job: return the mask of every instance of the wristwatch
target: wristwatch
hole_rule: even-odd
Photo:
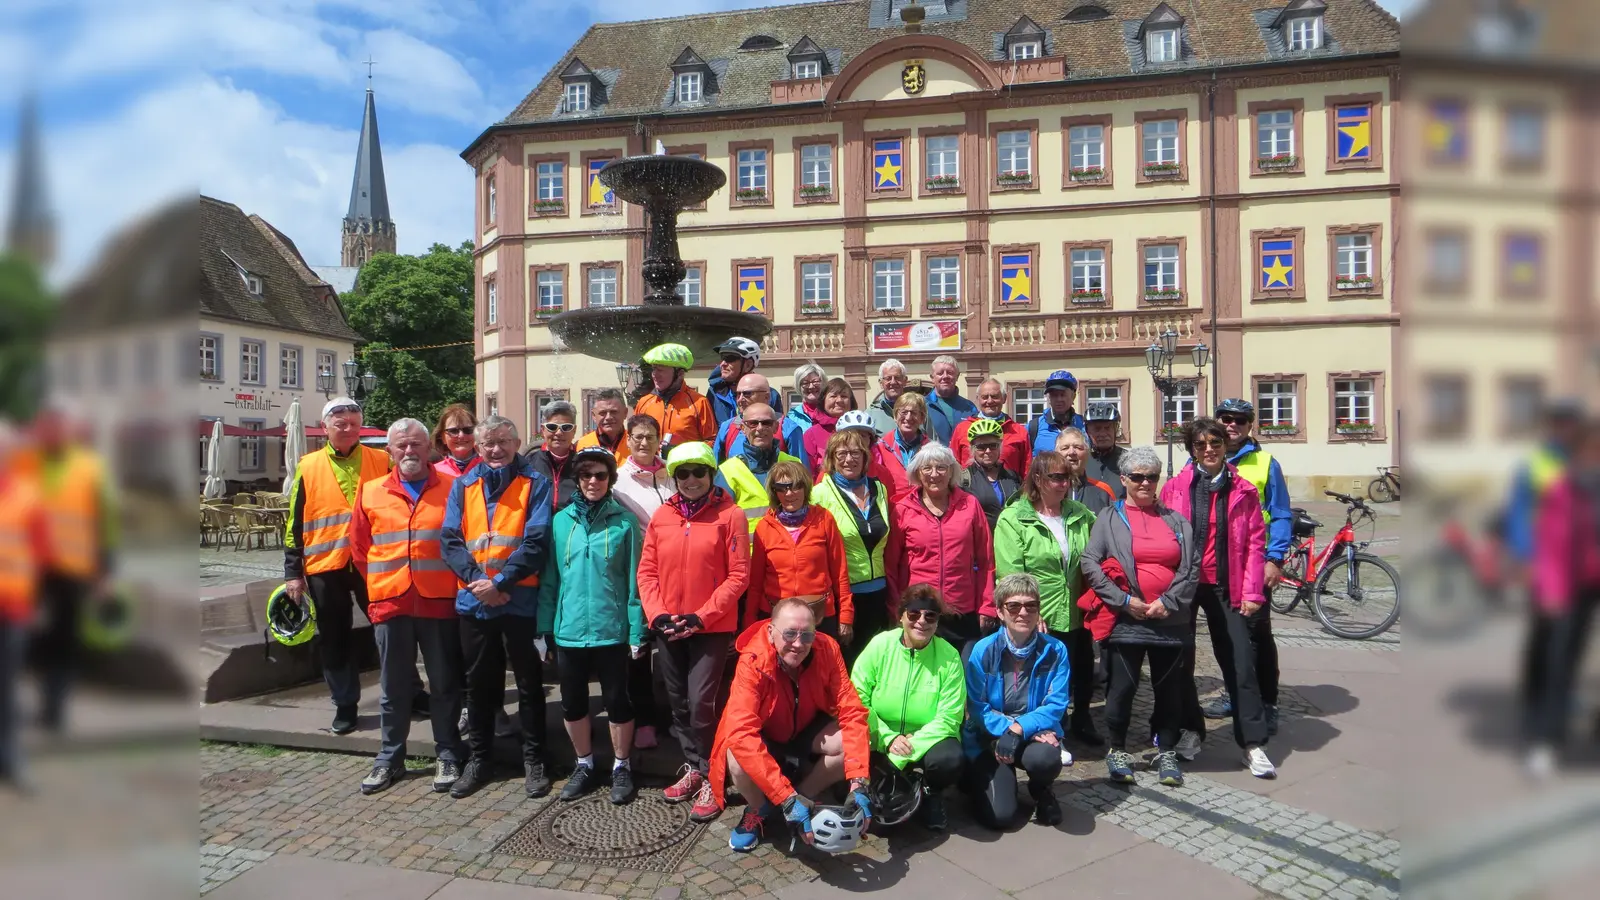
[[[849,787],[849,791],[853,793],[859,791],[864,792],[868,789],[869,779],[865,778],[857,778],[851,780]]]

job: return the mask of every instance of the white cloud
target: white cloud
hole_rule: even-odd
[[[482,89],[475,79],[455,57],[433,45],[400,31],[384,30],[365,35],[364,44],[382,75],[382,98],[386,104],[397,103],[412,111],[473,123],[493,122],[499,116],[486,104]]]

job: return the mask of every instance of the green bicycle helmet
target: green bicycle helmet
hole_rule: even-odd
[[[714,453],[708,445],[702,442],[687,442],[672,449],[667,458],[667,470],[669,476],[673,476],[681,465],[703,465],[714,470],[718,469]]]
[[[1000,439],[1003,435],[1003,427],[1000,420],[979,417],[974,419],[968,428],[967,439],[970,444],[982,438],[989,437]]]
[[[119,585],[103,598],[98,598],[90,603],[85,610],[80,622],[80,637],[84,645],[90,649],[103,652],[115,651],[127,645],[134,634],[134,619],[133,604],[126,588]]]
[[[685,370],[692,369],[694,365],[694,358],[690,350],[683,345],[674,343],[665,343],[651,349],[643,356],[643,362],[653,366],[661,366]]]
[[[266,609],[267,631],[274,640],[286,646],[294,646],[308,641],[316,634],[316,616],[314,606],[308,594],[298,601],[288,595],[285,585],[279,585],[269,596]]]

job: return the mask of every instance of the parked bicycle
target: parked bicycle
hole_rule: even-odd
[[[1347,506],[1346,522],[1321,552],[1317,552],[1315,533],[1322,525],[1300,508],[1294,508],[1294,544],[1283,565],[1284,578],[1271,594],[1270,603],[1275,612],[1288,614],[1307,598],[1321,626],[1335,635],[1350,639],[1366,639],[1381,634],[1392,626],[1400,614],[1400,577],[1391,564],[1365,551],[1371,542],[1356,540],[1355,525],[1374,520],[1375,515],[1362,499],[1331,491],[1323,492]]]
[[[1401,499],[1401,486],[1397,467],[1378,467],[1380,476],[1369,483],[1367,493],[1370,500],[1379,503],[1392,502]]]
[[[1469,526],[1452,504],[1445,504],[1436,518],[1444,519],[1433,548],[1419,555],[1413,579],[1413,595],[1409,620],[1423,637],[1457,637],[1469,631],[1496,609],[1511,607],[1523,587],[1505,545],[1507,509],[1499,510],[1487,520],[1481,529]]]

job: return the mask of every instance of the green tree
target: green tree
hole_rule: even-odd
[[[15,420],[26,420],[35,412],[42,393],[42,373],[45,341],[53,319],[56,302],[41,280],[33,264],[16,256],[0,255],[0,415]]]
[[[445,406],[456,402],[475,405],[475,369],[472,344],[423,350],[393,350],[474,340],[474,265],[470,240],[453,249],[437,242],[423,256],[379,254],[363,265],[355,288],[340,298],[350,325],[368,340],[357,350],[363,367],[377,376],[376,391],[363,399],[368,425],[380,427],[407,415],[431,425]]]

